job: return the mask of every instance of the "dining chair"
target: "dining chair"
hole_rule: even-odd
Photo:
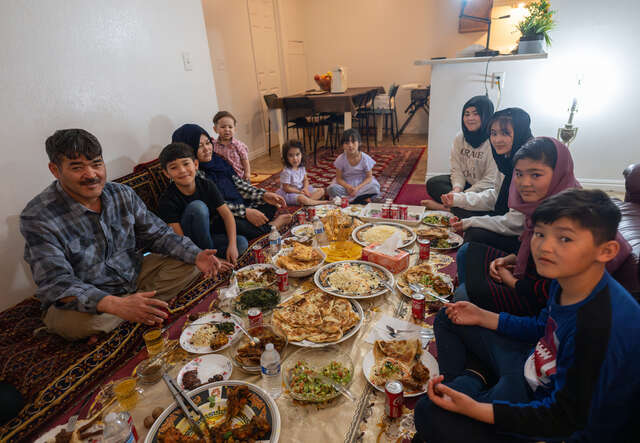
[[[383,117],[384,130],[385,136],[390,127],[392,142],[394,145],[398,139],[398,129],[396,105],[396,95],[400,86],[394,83],[390,86],[388,95],[378,96],[378,99],[387,98],[386,103],[381,103],[380,99],[375,107],[375,114],[384,116]]]
[[[317,147],[321,128],[329,126],[328,118],[319,115],[315,109],[312,101],[307,97],[284,97],[283,101],[285,116],[292,114],[297,117],[292,120],[293,126],[290,127],[298,130],[302,129],[303,135],[302,141],[307,153],[313,150],[314,164],[317,164]],[[309,144],[308,150],[306,146],[307,139]]]

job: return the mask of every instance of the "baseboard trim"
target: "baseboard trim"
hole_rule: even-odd
[[[584,188],[591,189],[600,189],[606,191],[625,192],[625,184],[624,180],[604,179],[599,179],[577,178]],[[432,177],[439,175],[444,175],[450,172],[438,172],[436,173],[428,172],[425,178],[425,182]]]
[[[262,147],[254,150],[250,150],[249,153],[249,159],[250,161],[263,155],[267,153],[268,152],[267,148],[264,146]]]

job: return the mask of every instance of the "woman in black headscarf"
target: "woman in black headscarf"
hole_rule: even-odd
[[[427,181],[426,185],[428,194],[434,199],[424,200],[420,203],[430,209],[445,210],[440,196],[453,192],[479,192],[492,188],[495,184],[497,173],[496,165],[491,154],[491,148],[488,139],[488,124],[493,114],[494,106],[487,96],[474,96],[463,105],[461,120],[462,131],[455,137],[451,153],[450,160],[451,172],[447,175],[434,176]],[[467,217],[473,215],[482,215],[456,208],[458,217]]]
[[[250,240],[269,233],[272,225],[279,229],[292,219],[291,214],[282,214],[274,218],[279,207],[286,207],[286,203],[282,197],[274,193],[253,186],[248,182],[238,177],[233,168],[225,159],[213,152],[213,146],[211,138],[206,130],[196,124],[185,124],[176,130],[172,136],[172,142],[184,142],[193,148],[200,165],[199,169],[206,177],[214,182],[222,194],[227,205],[235,217],[237,234],[245,237]]]
[[[452,193],[442,196],[443,203],[450,208],[459,208],[478,211],[487,211],[488,215],[470,217],[454,223],[454,227],[465,231],[465,242],[472,241],[489,245],[509,253],[517,252],[519,245],[518,237],[524,229],[524,215],[516,211],[509,210],[508,203],[509,191],[513,170],[512,158],[525,142],[532,138],[529,115],[523,110],[519,108],[508,108],[495,113],[489,123],[489,137],[493,157],[500,173],[497,179],[495,188],[477,193]]]

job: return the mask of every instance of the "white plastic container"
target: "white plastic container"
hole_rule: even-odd
[[[269,252],[272,257],[276,255],[279,251],[281,246],[281,237],[276,227],[272,225],[270,234],[269,235]]]
[[[268,392],[270,396],[274,399],[278,398],[281,394],[282,390],[282,380],[280,356],[278,352],[271,343],[266,344],[265,350],[261,356],[261,371],[263,384],[263,388]]]
[[[102,442],[105,443],[134,443],[138,441],[129,421],[130,415],[125,412],[116,413],[112,412],[105,417],[104,422],[105,426],[104,428]]]

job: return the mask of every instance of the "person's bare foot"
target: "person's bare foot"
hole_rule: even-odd
[[[291,214],[281,214],[275,218],[270,224],[274,226],[279,230],[280,229],[285,225],[291,222],[291,221],[293,217]]]
[[[439,203],[434,200],[429,199],[425,199],[420,202],[421,205],[426,207],[427,209],[436,210],[446,210],[445,206]]]

